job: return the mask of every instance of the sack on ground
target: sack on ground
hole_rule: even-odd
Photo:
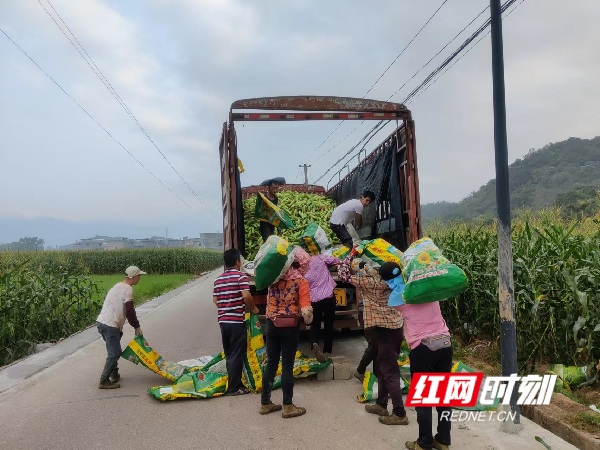
[[[301,236],[299,241],[301,246],[312,256],[320,254],[331,246],[331,244],[325,232],[318,223],[313,222],[308,224],[306,228]]]
[[[159,353],[153,350],[142,336],[136,336],[128,345],[126,349],[122,352],[121,357],[138,365],[140,364],[160,375],[172,381],[176,380],[187,371],[186,367],[178,363],[169,362],[164,360]]]
[[[262,219],[281,229],[294,229],[294,223],[287,213],[282,209],[268,200],[268,198],[263,194],[259,192],[257,197],[254,215],[257,220]]]
[[[499,397],[495,398],[492,405],[482,405],[480,402],[482,391],[485,385],[485,377],[480,385],[480,390],[477,394],[477,404],[473,407],[452,407],[455,409],[477,411],[489,411],[496,410],[498,406],[501,399]],[[451,368],[451,373],[476,373],[481,371],[479,371],[471,368],[459,361]]]
[[[413,243],[402,256],[403,275],[406,285],[403,294],[403,298],[406,304],[417,304],[445,300],[457,294],[468,286],[467,278],[463,270],[446,259],[430,238],[424,238]]]
[[[260,248],[254,260],[255,278],[255,285],[257,290],[263,290],[280,279],[282,275],[287,272],[294,260],[293,247],[284,239],[277,236],[270,236],[264,244]]]
[[[362,245],[364,248],[363,256],[366,256],[367,258],[380,265],[386,262],[395,262],[400,265],[401,264],[402,252],[383,239],[379,238],[367,242],[363,241]]]
[[[331,360],[321,363],[315,358],[311,358],[297,350],[295,357],[293,372],[294,378],[301,378],[313,375],[329,366],[333,362]],[[280,387],[281,381],[282,364],[280,359],[273,385],[273,389]],[[265,363],[263,367],[263,374],[266,370],[266,357],[265,359]]]
[[[161,386],[148,389],[150,395],[156,399],[163,401],[174,400],[180,398],[207,398],[221,396],[225,394],[227,389],[227,375],[222,373],[214,373],[200,371],[182,375],[172,386]]]
[[[213,355],[172,363],[163,361],[159,354],[150,347],[143,337],[137,336],[123,352],[122,357],[136,364],[140,364],[174,382],[173,386],[160,386],[151,388],[147,391],[154,398],[162,401],[173,400],[180,398],[207,398],[223,395],[227,390],[227,363],[223,352]],[[247,348],[243,363],[242,380],[244,385],[254,392],[261,392],[263,385],[263,373],[267,366],[266,349],[258,316],[253,314],[246,314]],[[312,375],[326,368],[331,362],[320,363],[315,359],[298,352],[295,356],[293,375],[297,378]],[[273,388],[281,387],[281,362],[280,360]]]
[[[372,372],[366,372],[363,381],[363,393],[357,396],[358,401],[361,403],[369,402],[377,400],[378,394],[378,382],[377,378]],[[410,385],[409,381],[407,380],[401,375],[400,378],[400,383],[403,395],[407,393]]]

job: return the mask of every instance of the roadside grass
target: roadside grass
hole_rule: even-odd
[[[134,293],[134,304],[137,305],[153,298],[157,297],[178,287],[193,279],[195,275],[189,274],[165,274],[163,275],[143,275],[137,285],[133,287]],[[93,295],[94,299],[100,299],[102,303],[107,293],[115,284],[124,280],[124,275],[91,275],[92,281],[97,284],[98,292]]]
[[[600,414],[591,411],[581,413],[575,416],[573,420],[574,425],[579,429],[591,432],[596,433],[600,431]]]

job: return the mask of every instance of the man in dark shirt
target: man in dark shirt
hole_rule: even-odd
[[[268,220],[264,219],[259,219],[260,223],[259,228],[261,236],[265,243],[268,237],[275,234],[275,226],[271,224]],[[277,193],[279,189],[279,184],[275,180],[271,180],[268,186],[268,190],[266,196],[274,205],[278,205],[278,200]]]

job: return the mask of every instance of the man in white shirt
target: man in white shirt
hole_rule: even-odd
[[[371,202],[375,201],[375,195],[372,191],[364,191],[360,199],[352,199],[338,206],[333,212],[329,224],[330,228],[338,237],[344,246],[350,249],[353,247],[352,237],[345,226],[355,220],[356,227],[361,227],[362,223],[362,214],[364,207],[368,206]]]
[[[97,328],[105,342],[108,355],[100,380],[99,389],[111,389],[120,388],[118,366],[118,360],[122,352],[120,341],[123,334],[122,330],[126,319],[135,330],[135,336],[143,335],[136,314],[133,302],[133,286],[138,285],[141,275],[147,274],[135,266],[130,266],[125,270],[126,276],[123,282],[118,283],[110,289],[106,296],[102,309],[97,319]]]

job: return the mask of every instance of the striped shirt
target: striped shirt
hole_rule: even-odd
[[[217,299],[218,319],[219,323],[243,323],[245,312],[245,304],[241,291],[246,290],[250,290],[248,279],[246,275],[235,269],[226,269],[224,273],[215,280],[213,294]]]

